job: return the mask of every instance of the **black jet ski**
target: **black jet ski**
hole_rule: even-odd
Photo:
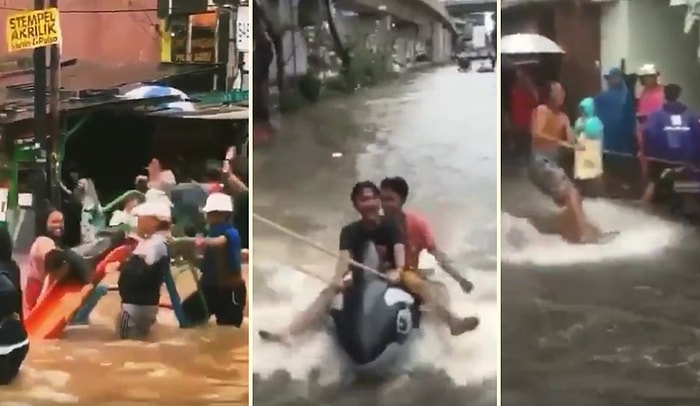
[[[339,345],[360,371],[382,370],[395,364],[408,349],[410,339],[420,324],[419,304],[413,296],[401,288],[389,285],[386,280],[371,272],[355,268],[352,273],[353,283],[343,293],[338,295],[330,312],[335,336]]]

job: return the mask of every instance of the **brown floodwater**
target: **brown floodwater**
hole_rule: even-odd
[[[0,392],[0,406],[73,404],[78,405],[156,405],[248,405],[248,320],[240,329],[216,326],[212,320],[208,325],[192,329],[179,329],[172,311],[161,310],[153,334],[147,342],[119,340],[115,337],[114,322],[119,306],[119,298],[116,292],[111,292],[101,300],[91,317],[91,325],[70,327],[65,331],[62,339],[31,342],[29,354],[17,379]],[[178,290],[183,297],[194,290],[194,283],[186,272],[177,278]],[[112,285],[116,282],[113,277],[104,282]],[[163,289],[162,299],[168,296]],[[247,266],[244,272],[247,280]]]

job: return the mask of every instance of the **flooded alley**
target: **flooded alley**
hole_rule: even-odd
[[[532,187],[524,175],[514,172],[503,178],[502,257],[502,405],[510,406],[666,405],[675,406],[700,404],[700,352],[697,345],[700,334],[700,279],[696,267],[700,260],[699,239],[695,232],[680,225],[655,217],[629,202],[588,199],[583,204],[589,218],[605,230],[617,230],[622,233],[616,240],[606,245],[578,246],[566,244],[557,236],[540,235],[523,217],[555,211],[554,205]]]
[[[212,321],[206,326],[190,329],[179,329],[172,311],[161,310],[153,333],[148,342],[117,340],[114,329],[114,322],[119,306],[119,296],[115,291],[103,298],[91,316],[91,326],[69,326],[61,339],[31,342],[29,354],[17,378],[0,392],[0,406],[21,405],[33,406],[62,404],[75,405],[173,405],[177,404],[218,405],[248,405],[248,329],[246,324],[240,329],[216,326]],[[179,292],[184,295],[194,290],[194,282],[184,274],[177,279]],[[117,283],[111,274],[106,283]],[[167,297],[163,291],[162,298]]]
[[[391,404],[494,405],[496,401],[496,361],[499,320],[497,304],[496,245],[497,236],[496,107],[496,75],[492,73],[460,73],[454,65],[405,76],[386,85],[359,91],[350,97],[330,99],[281,120],[278,138],[270,145],[254,151],[254,211],[335,251],[341,226],[357,218],[350,201],[350,189],[357,180],[379,181],[386,176],[404,176],[411,187],[407,206],[423,213],[432,225],[439,245],[453,258],[466,277],[473,281],[476,289],[468,295],[438,268],[435,279],[447,284],[453,309],[460,315],[477,315],[482,321],[477,331],[452,338],[443,326],[426,322],[422,336],[413,347],[409,362],[412,372],[411,383],[395,397],[378,399],[375,393],[357,388],[328,392],[318,389],[339,383],[346,368],[326,330],[309,334],[292,343],[292,348],[260,341],[254,333],[254,397],[259,405],[352,405],[363,402],[386,405]],[[324,286],[320,282],[293,270],[298,267],[330,277],[335,260],[256,221],[254,228],[255,247],[253,329],[277,329],[288,323],[295,313],[307,306]],[[427,254],[422,265],[434,260]]]

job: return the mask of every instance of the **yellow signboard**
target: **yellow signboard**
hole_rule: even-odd
[[[47,9],[14,13],[8,17],[6,33],[6,39],[9,52],[36,48],[60,43],[61,33],[59,19],[59,12],[58,8],[47,8]]]

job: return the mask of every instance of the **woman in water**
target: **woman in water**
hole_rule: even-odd
[[[45,221],[40,223],[45,228],[42,230],[38,230],[37,237],[31,246],[29,254],[28,263],[25,269],[26,275],[25,284],[23,288],[24,296],[24,309],[25,313],[29,312],[35,307],[47,281],[46,258],[47,254],[61,246],[61,242],[64,232],[64,218],[62,213],[58,210],[50,207],[45,214]]]
[[[18,266],[12,258],[12,240],[7,229],[3,227],[0,231],[0,385],[8,384],[16,377],[29,349],[28,337],[22,322],[22,293],[20,287],[20,271]]]

